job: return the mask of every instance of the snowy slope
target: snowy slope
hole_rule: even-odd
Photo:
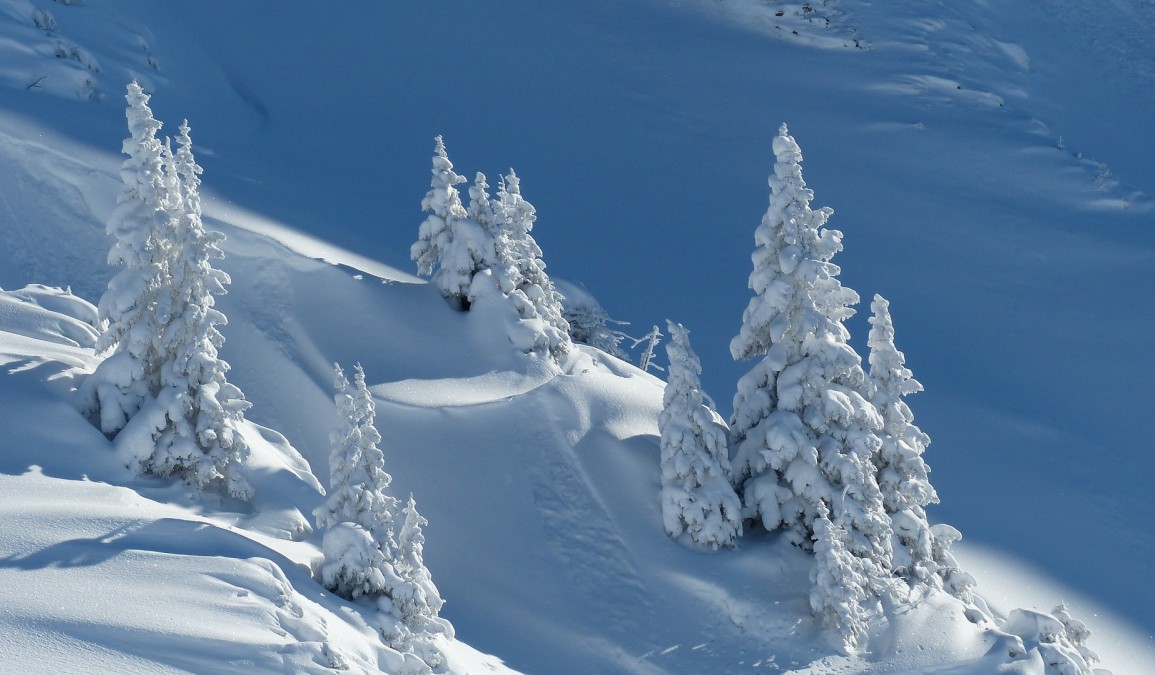
[[[655,419],[661,383],[596,354],[562,372],[523,362],[500,343],[485,316],[456,314],[406,272],[434,133],[446,133],[452,158],[465,172],[516,167],[542,217],[537,234],[552,272],[581,281],[637,330],[668,316],[689,325],[708,372],[706,386],[724,408],[742,364],[728,364],[725,345],[739,324],[753,228],[764,207],[771,132],[785,119],[804,148],[808,180],[847,234],[843,279],[865,295],[878,290],[893,300],[900,347],[930,392],[911,402],[935,442],[928,457],[944,504],[933,513],[987,548],[1040,568],[1087,597],[1078,599],[1034,576],[1040,595],[1010,602],[1047,609],[1063,595],[1093,628],[1121,626],[1091,640],[1115,673],[1151,671],[1154,587],[1139,581],[1155,562],[1147,439],[1136,419],[1146,407],[1150,318],[1137,309],[1152,287],[1151,138],[1137,133],[1152,80],[1148,3],[1115,3],[1094,13],[1058,0],[1024,10],[971,2],[880,8],[857,2],[824,2],[821,21],[759,3],[549,3],[452,8],[446,3],[285,13],[270,3],[202,3],[195,9],[135,2],[64,5],[13,0],[1,4],[0,285],[64,284],[94,302],[107,279],[103,222],[116,196],[124,81],[142,76],[169,131],[188,116],[211,193],[210,224],[228,233],[226,269],[234,276],[224,354],[254,407],[249,417],[289,440],[272,442],[268,461],[324,475],[330,419],[329,363],[362,361],[373,384],[397,494],[414,493],[430,521],[427,558],[461,639],[528,672],[646,671],[690,672],[842,667],[805,619],[805,561],[773,542],[749,542],[734,556],[692,555],[664,539],[657,509]],[[250,534],[222,535],[220,514],[201,514],[179,489],[145,488],[99,457],[104,438],[68,411],[63,364],[89,368],[92,354],[51,343],[69,330],[20,316],[5,331],[5,437],[5,509],[60,528],[7,528],[4,572],[49,588],[61,568],[93,587],[159,555],[196,581],[177,588],[212,621],[257,622],[277,637],[245,631],[250,659],[320,664],[324,639],[281,625],[287,607],[304,608],[303,626],[334,625],[332,642],[367,663],[380,658],[363,634],[341,622],[339,605],[316,601],[306,576],[292,569],[317,553],[261,540],[278,525],[240,524]],[[48,610],[30,593],[11,624],[24,640],[68,641],[71,664],[95,657],[113,669],[196,668],[213,631],[200,631],[168,661],[126,641],[106,641],[108,626],[148,627],[132,610]],[[891,655],[870,667],[886,671],[976,660],[993,646],[979,631],[950,648],[940,642],[921,663]],[[280,469],[287,496],[259,512],[308,514],[318,497],[305,474]],[[77,516],[106,502],[144,510],[154,536],[109,535],[132,526],[118,505],[93,518]],[[210,598],[229,573],[255,600],[248,609]],[[181,549],[170,542],[200,517],[215,523],[203,544]],[[976,556],[980,588],[998,588],[1008,566]],[[29,494],[50,494],[76,509],[23,513]],[[908,631],[913,648],[952,614],[945,608]],[[158,576],[132,590],[143,598],[165,584]],[[53,13],[56,29],[36,27],[35,9]],[[1113,112],[1110,126],[1097,121],[1091,100]],[[851,327],[861,345],[866,322]]]

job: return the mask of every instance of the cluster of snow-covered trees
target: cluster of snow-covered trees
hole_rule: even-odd
[[[127,87],[129,137],[124,141],[123,190],[107,227],[115,241],[107,259],[119,268],[99,303],[100,334],[95,349],[106,356],[81,386],[82,405],[103,432],[127,447],[142,471],[159,476],[176,476],[203,489],[221,489],[234,498],[249,499],[253,492],[243,472],[248,448],[241,430],[248,403],[239,389],[227,381],[229,365],[218,356],[226,317],[214,307],[214,297],[223,294],[231,279],[212,264],[221,257],[222,234],[206,230],[201,222],[200,168],[195,161],[187,122],[182,124],[174,141],[157,137],[161,126],[148,106],[150,97],[135,81]],[[372,603],[378,612],[380,633],[403,656],[405,673],[428,673],[442,662],[432,636],[453,634],[452,626],[438,615],[442,600],[423,561],[425,519],[418,513],[412,495],[405,505],[387,492],[392,479],[385,471],[373,401],[359,364],[352,385],[337,366],[335,400],[341,421],[332,437],[328,499],[315,512],[318,527],[324,530],[321,583],[344,598]],[[517,195],[517,179],[511,172],[500,196],[510,215],[511,231],[501,272],[527,301],[544,297],[532,288],[546,277],[531,259],[536,246],[519,238],[532,226],[532,208]],[[543,329],[546,341],[555,334]]]
[[[428,523],[418,512],[412,495],[404,506],[387,492],[393,478],[384,469],[384,456],[378,445],[382,438],[375,425],[376,410],[362,367],[357,364],[352,385],[339,365],[335,367],[335,399],[339,420],[338,430],[331,435],[329,492],[326,501],[314,511],[318,527],[324,530],[321,580],[331,591],[351,600],[361,599],[375,604],[380,613],[378,628],[392,647],[419,660],[406,662],[407,672],[425,672],[441,663],[440,653],[430,639],[437,634],[453,636],[452,625],[437,615],[444,603],[423,560],[424,537],[421,528]]]
[[[838,281],[842,233],[826,227],[831,208],[811,209],[812,192],[802,178],[800,149],[783,124],[775,140],[769,207],[755,233],[751,299],[730,348],[733,358],[758,360],[739,382],[728,428],[700,386],[701,367],[684,326],[669,321],[668,380],[659,417],[663,522],[669,536],[712,551],[735,546],[743,533],[777,531],[814,556],[810,602],[814,615],[836,632],[849,653],[864,647],[870,623],[884,608],[942,590],[985,611],[971,591],[975,579],[959,569],[950,548],[962,535],[948,525],[930,525],[925,508],[938,501],[923,454],[931,439],[917,427],[904,397],[922,390],[896,347],[888,301],[874,295],[866,370],[844,326],[860,296]],[[162,139],[142,87],[129,84],[122,192],[107,229],[115,239],[108,262],[121,267],[98,304],[102,332],[95,346],[105,357],[80,388],[83,405],[103,432],[126,445],[142,470],[247,499],[253,494],[243,469],[248,450],[242,430],[247,400],[226,378],[230,366],[218,357],[226,317],[213,306],[231,279],[215,266],[223,236],[202,225],[199,174],[186,121],[174,139]],[[442,664],[435,636],[453,637],[453,627],[438,615],[443,602],[423,560],[424,524],[412,496],[405,503],[390,494],[374,402],[359,364],[351,384],[338,365],[335,378],[338,430],[332,434],[328,499],[313,512],[323,534],[320,581],[337,595],[376,608],[382,637],[405,656],[405,672],[424,673]],[[531,231],[537,216],[513,171],[501,178],[494,196],[483,173],[475,175],[466,207],[457,188],[466,180],[455,173],[440,136],[436,139],[431,186],[422,203],[427,214],[410,255],[453,307],[465,312],[483,299],[505,302],[512,318],[509,340],[522,352],[560,359],[577,339],[616,353],[625,334],[606,327],[611,321],[594,302],[567,307],[548,275]],[[1019,617],[1036,623],[1055,655],[1084,666],[1096,657],[1084,646],[1088,631],[1059,608],[1053,617]],[[641,368],[648,368],[662,334],[656,325],[638,344],[646,343]]]
[[[624,360],[629,357],[620,344],[631,339],[634,347],[644,345],[639,359],[642,370],[661,369],[651,360],[662,333],[656,328],[637,340],[612,326],[628,324],[611,318],[595,299],[583,293],[562,294],[547,274],[541,249],[531,233],[536,220],[536,208],[521,195],[520,179],[513,170],[499,179],[496,194],[491,195],[487,177],[479,171],[467,190],[469,203],[464,205],[459,187],[467,179],[455,172],[441,135],[435,138],[431,185],[421,204],[427,215],[419,227],[418,238],[410,250],[420,275],[430,277],[450,305],[461,311],[469,311],[480,298],[497,295],[516,310],[518,319],[509,329],[509,340],[525,353],[545,353],[558,360],[575,343],[586,344]]]
[[[217,355],[224,339],[217,327],[226,324],[226,317],[214,307],[214,297],[224,293],[230,277],[212,264],[223,255],[219,246],[224,235],[203,228],[199,192],[201,167],[195,163],[187,121],[180,127],[174,152],[171,139],[157,137],[161,127],[148,106],[149,97],[135,81],[128,86],[126,113],[130,134],[122,146],[127,158],[120,171],[124,187],[107,228],[115,240],[108,263],[121,266],[98,304],[103,328],[96,350],[108,354],[84,384],[82,392],[86,408],[106,435],[132,437],[126,443],[143,471],[161,476],[175,475],[203,488],[220,487],[232,496],[247,499],[252,492],[242,468],[249,449],[239,428],[249,404],[239,389],[227,381],[229,365]]]
[[[943,589],[969,602],[974,580],[958,569],[949,547],[961,535],[947,525],[930,526],[924,508],[938,501],[922,457],[930,438],[917,427],[903,397],[921,390],[896,347],[887,300],[874,296],[868,373],[851,345],[845,324],[859,295],[840,284],[833,256],[842,248],[840,231],[825,228],[831,208],[811,209],[813,194],[802,179],[800,149],[783,124],[773,144],[776,159],[768,210],[756,231],[750,287],[755,293],[744,313],[741,329],[730,345],[734,359],[760,359],[739,382],[728,433],[714,419],[699,390],[700,366],[683,327],[671,323],[670,373],[660,422],[664,513],[667,532],[676,537],[686,533],[694,543],[715,548],[734,544],[744,521],[763,531],[783,530],[793,543],[815,555],[811,603],[814,614],[838,631],[847,650],[858,649],[883,596]]]
[[[931,440],[916,424],[904,397],[922,390],[896,346],[888,301],[876,294],[873,299],[867,368],[850,344],[846,322],[860,296],[840,283],[834,257],[842,248],[842,232],[825,227],[833,210],[809,206],[814,195],[802,178],[800,149],[783,124],[772,146],[776,157],[768,208],[756,233],[749,287],[755,292],[744,313],[742,326],[730,346],[734,359],[758,359],[753,368],[739,381],[728,431],[700,387],[701,368],[684,327],[670,321],[669,375],[659,418],[663,517],[667,533],[694,546],[715,550],[735,545],[744,532],[782,531],[791,542],[814,555],[810,604],[814,615],[837,634],[844,649],[852,653],[865,648],[872,619],[885,616],[884,607],[915,602],[933,592],[945,591],[968,605],[968,616],[993,618],[983,600],[971,593],[976,581],[959,567],[950,548],[962,535],[947,524],[930,525],[925,508],[938,501],[923,454]],[[1089,674],[1097,656],[1084,645],[1090,632],[1061,606],[1050,616],[1017,609],[1002,624],[1003,633],[1021,654],[1024,641],[1035,643],[1056,673]]]
[[[420,225],[418,239],[410,250],[421,275],[430,276],[448,302],[457,309],[468,310],[480,296],[498,293],[516,309],[519,321],[509,337],[522,351],[544,353],[556,358],[570,350],[570,325],[563,316],[562,297],[546,274],[541,250],[531,234],[536,218],[536,209],[521,196],[520,179],[513,170],[500,179],[496,194],[491,196],[485,175],[479,171],[468,191],[470,204],[464,206],[457,186],[467,181],[453,170],[442,137],[435,138],[431,187],[421,204],[428,216]]]

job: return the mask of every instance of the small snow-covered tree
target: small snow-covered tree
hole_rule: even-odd
[[[402,525],[397,537],[397,565],[406,583],[394,593],[393,603],[405,624],[417,630],[432,630],[436,632],[444,632],[449,623],[437,620],[439,612],[444,603],[424,562],[424,537],[422,529],[429,522],[418,513],[414,499],[411,494],[402,512]]]
[[[593,347],[622,360],[628,360],[628,356],[621,346],[622,341],[631,338],[624,332],[611,326],[626,326],[630,323],[613,319],[592,296],[586,293],[567,291],[563,295],[563,316],[567,322],[569,335],[573,342]]]
[[[741,331],[730,343],[734,358],[762,358],[739,382],[731,425],[733,481],[743,500],[744,515],[771,530],[786,526],[794,543],[810,551],[814,543],[814,523],[822,508],[828,509],[832,521],[847,530],[845,541],[848,552],[890,570],[892,536],[871,460],[880,447],[881,416],[864,395],[868,385],[859,355],[850,347],[844,321],[854,313],[850,305],[858,301],[858,295],[838,282],[839,268],[830,261],[842,247],[840,231],[825,228],[832,209],[811,210],[812,193],[802,178],[800,149],[783,124],[773,144],[777,162],[770,180],[770,205],[755,235],[754,269],[748,282],[755,294],[744,313]]]
[[[1062,624],[1064,636],[1072,648],[1076,650],[1090,671],[1089,665],[1100,661],[1100,657],[1086,645],[1092,633],[1085,623],[1074,618],[1069,614],[1067,604],[1061,603],[1052,610],[1052,616]]]
[[[663,370],[652,362],[656,348],[662,338],[662,334],[658,326],[655,324],[650,332],[638,339],[634,340],[633,344],[634,348],[643,343],[646,345],[639,359],[639,368],[644,371],[648,371],[652,367],[660,371]]]
[[[452,232],[451,228],[453,220],[468,217],[456,186],[465,182],[465,178],[455,173],[446,151],[443,139],[440,135],[435,138],[435,152],[433,157],[431,187],[422,201],[422,209],[429,214],[419,228],[419,239],[411,246],[411,257],[417,263],[419,275],[430,276],[440,263],[443,250],[447,247]]]
[[[913,423],[913,414],[903,398],[908,395],[924,390],[905,365],[905,357],[895,346],[893,325],[887,300],[876,294],[873,299],[869,346],[870,378],[874,386],[872,401],[883,416],[882,444],[875,458],[878,480],[886,511],[891,517],[895,536],[894,569],[911,581],[926,583],[934,579],[932,568],[932,538],[925,507],[938,502],[938,497],[929,480],[929,470],[922,456],[931,439]]]
[[[471,288],[474,276],[480,271],[487,268],[494,256],[492,239],[482,226],[470,218],[462,203],[456,186],[466,181],[454,171],[441,136],[436,136],[433,160],[431,187],[421,204],[428,215],[419,228],[419,238],[411,248],[411,256],[417,263],[419,273],[426,276],[432,275],[432,279],[448,302],[457,309],[468,310],[472,299]]]
[[[1012,609],[1000,624],[1000,630],[1019,639],[1019,645],[1029,651],[1036,651],[1047,675],[1095,675],[1108,672],[1092,667],[1099,657],[1083,644],[1089,635],[1086,626],[1070,617],[1064,605],[1060,605],[1051,614],[1020,608]]]
[[[101,430],[109,436],[116,434],[160,390],[160,372],[154,342],[158,329],[153,305],[165,274],[165,229],[169,226],[162,143],[156,136],[162,125],[154,117],[148,105],[150,97],[135,81],[128,85],[126,114],[130,135],[123,141],[123,152],[128,156],[119,172],[124,186],[107,225],[107,232],[116,239],[108,255],[108,264],[123,267],[111,280],[99,303],[99,318],[106,327],[96,343],[97,353],[110,352],[84,384],[85,404],[98,419]]]
[[[326,587],[345,598],[373,600],[383,616],[378,628],[392,647],[418,655],[426,666],[419,666],[416,672],[427,672],[426,667],[437,667],[444,658],[429,638],[434,634],[454,635],[451,623],[437,616],[443,602],[423,561],[424,537],[420,528],[428,522],[417,513],[413,498],[402,510],[399,501],[386,492],[393,479],[384,469],[384,457],[378,446],[382,438],[375,425],[376,410],[361,366],[357,364],[352,386],[340,366],[335,366],[335,402],[340,420],[338,430],[331,435],[330,488],[326,502],[313,511],[318,527],[324,529],[321,580]]]
[[[820,619],[826,628],[836,631],[846,652],[852,654],[864,647],[867,636],[870,613],[865,606],[874,596],[872,575],[877,573],[869,560],[856,556],[848,550],[848,532],[843,526],[831,522],[825,505],[820,505],[814,523],[814,544],[815,563],[811,573],[812,588],[810,594],[810,603],[813,614]]]
[[[157,329],[154,339],[154,352],[159,363],[161,390],[156,397],[164,417],[154,422],[152,454],[141,458],[143,469],[158,476],[177,475],[203,488],[221,484],[230,495],[247,500],[252,490],[244,476],[243,463],[249,451],[240,429],[248,403],[239,389],[227,381],[229,365],[217,354],[225,339],[217,327],[228,323],[225,315],[215,308],[214,297],[225,293],[230,276],[213,266],[213,261],[224,257],[219,245],[225,236],[203,228],[199,191],[201,167],[195,163],[187,121],[181,125],[175,154],[164,146],[166,198],[171,219],[166,229],[165,274],[157,291],[153,312]]]
[[[473,185],[469,186],[468,193],[470,198],[468,207],[466,212],[469,218],[479,225],[496,240],[500,235],[501,226],[500,219],[500,214],[496,212],[497,205],[489,192],[489,185],[485,174],[477,171]],[[497,252],[492,257],[497,258]]]
[[[715,550],[721,547],[732,547],[742,532],[740,503],[729,482],[729,462],[724,427],[718,422],[700,387],[701,363],[690,345],[688,329],[669,320],[670,342],[665,346],[669,360],[668,382],[664,391],[664,405],[659,417],[662,487],[662,510],[665,529],[671,537],[678,538],[685,534],[697,545]]]
[[[968,604],[974,602],[973,588],[977,585],[974,577],[962,570],[952,552],[953,544],[962,539],[962,535],[955,527],[942,523],[931,526],[931,549],[934,572],[941,581],[942,588],[950,594]]]
[[[496,215],[499,225],[494,231],[497,242],[498,259],[495,263],[503,272],[503,291],[513,299],[523,319],[536,319],[542,322],[537,332],[540,336],[540,344],[556,357],[567,352],[570,346],[569,325],[564,315],[562,294],[558,292],[547,273],[542,251],[531,233],[536,221],[536,208],[521,195],[520,179],[511,168],[509,174],[502,178],[492,210]]]
[[[337,556],[330,556],[326,548],[326,567],[323,573],[325,584],[340,595],[353,598],[363,595],[377,596],[389,594],[400,578],[393,569],[392,561],[396,551],[395,520],[400,508],[399,501],[386,492],[393,479],[384,469],[384,456],[378,445],[382,439],[375,425],[375,407],[365,382],[364,371],[358,363],[355,370],[354,385],[350,384],[342,369],[335,365],[335,401],[340,421],[338,429],[331,437],[329,492],[326,501],[314,511],[318,527],[328,531],[342,523],[351,524],[365,531],[382,554],[377,575],[368,575],[374,582],[367,586],[349,583],[349,579],[360,578],[364,570],[343,569],[344,562]]]

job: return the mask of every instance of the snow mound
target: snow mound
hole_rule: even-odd
[[[96,308],[90,303],[62,289],[38,285],[31,285],[17,291],[0,291],[0,329],[7,333],[67,346],[93,348],[98,334]]]
[[[410,379],[379,384],[373,387],[373,393],[388,403],[420,407],[447,407],[470,406],[509,400],[539,387],[550,379],[549,373],[522,373],[507,371],[495,371],[472,377],[426,380]]]

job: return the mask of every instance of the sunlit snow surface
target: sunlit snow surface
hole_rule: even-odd
[[[460,172],[517,170],[540,218],[535,232],[552,273],[580,282],[637,335],[669,316],[691,328],[708,389],[726,413],[734,382],[749,364],[730,364],[726,345],[739,326],[754,228],[764,209],[772,132],[785,120],[803,148],[805,176],[846,236],[842,280],[866,297],[880,291],[892,301],[898,345],[928,392],[909,401],[934,442],[927,456],[943,505],[930,512],[994,555],[970,559],[982,591],[1037,584],[1040,594],[1011,603],[1046,610],[1063,598],[1096,633],[1090,643],[1117,674],[1154,672],[1155,586],[1145,581],[1155,562],[1148,411],[1155,252],[1153,137],[1145,127],[1155,81],[1151,2],[1075,3],[813,3],[813,17],[799,3],[717,2],[372,3],[289,13],[279,3],[58,3],[3,0],[0,19],[0,286],[63,285],[95,303],[109,276],[103,223],[117,195],[125,81],[138,76],[155,92],[154,109],[170,133],[187,116],[205,173],[209,225],[227,233],[226,359],[250,401],[261,494],[253,508],[191,498],[183,487],[133,479],[67,401],[72,371],[93,366],[82,323],[62,307],[4,296],[0,309],[0,500],[5,652],[52,670],[320,669],[335,652],[355,669],[389,662],[362,621],[308,580],[317,543],[301,530],[327,476],[331,362],[364,364],[377,399],[386,456],[398,496],[413,492],[429,521],[427,559],[461,640],[528,672],[929,671],[935,663],[980,673],[989,644],[947,608],[920,608],[905,640],[880,640],[867,662],[837,657],[806,618],[806,558],[774,541],[746,541],[738,554],[698,556],[664,539],[658,507],[656,416],[661,382],[601,355],[583,352],[562,369],[527,361],[501,343],[502,331],[484,316],[455,314],[410,274],[407,250],[416,233],[434,134],[443,133]],[[457,644],[459,667],[484,672],[484,658]],[[37,27],[33,11],[51,12],[56,28]],[[861,350],[867,325],[857,318],[850,327]]]

